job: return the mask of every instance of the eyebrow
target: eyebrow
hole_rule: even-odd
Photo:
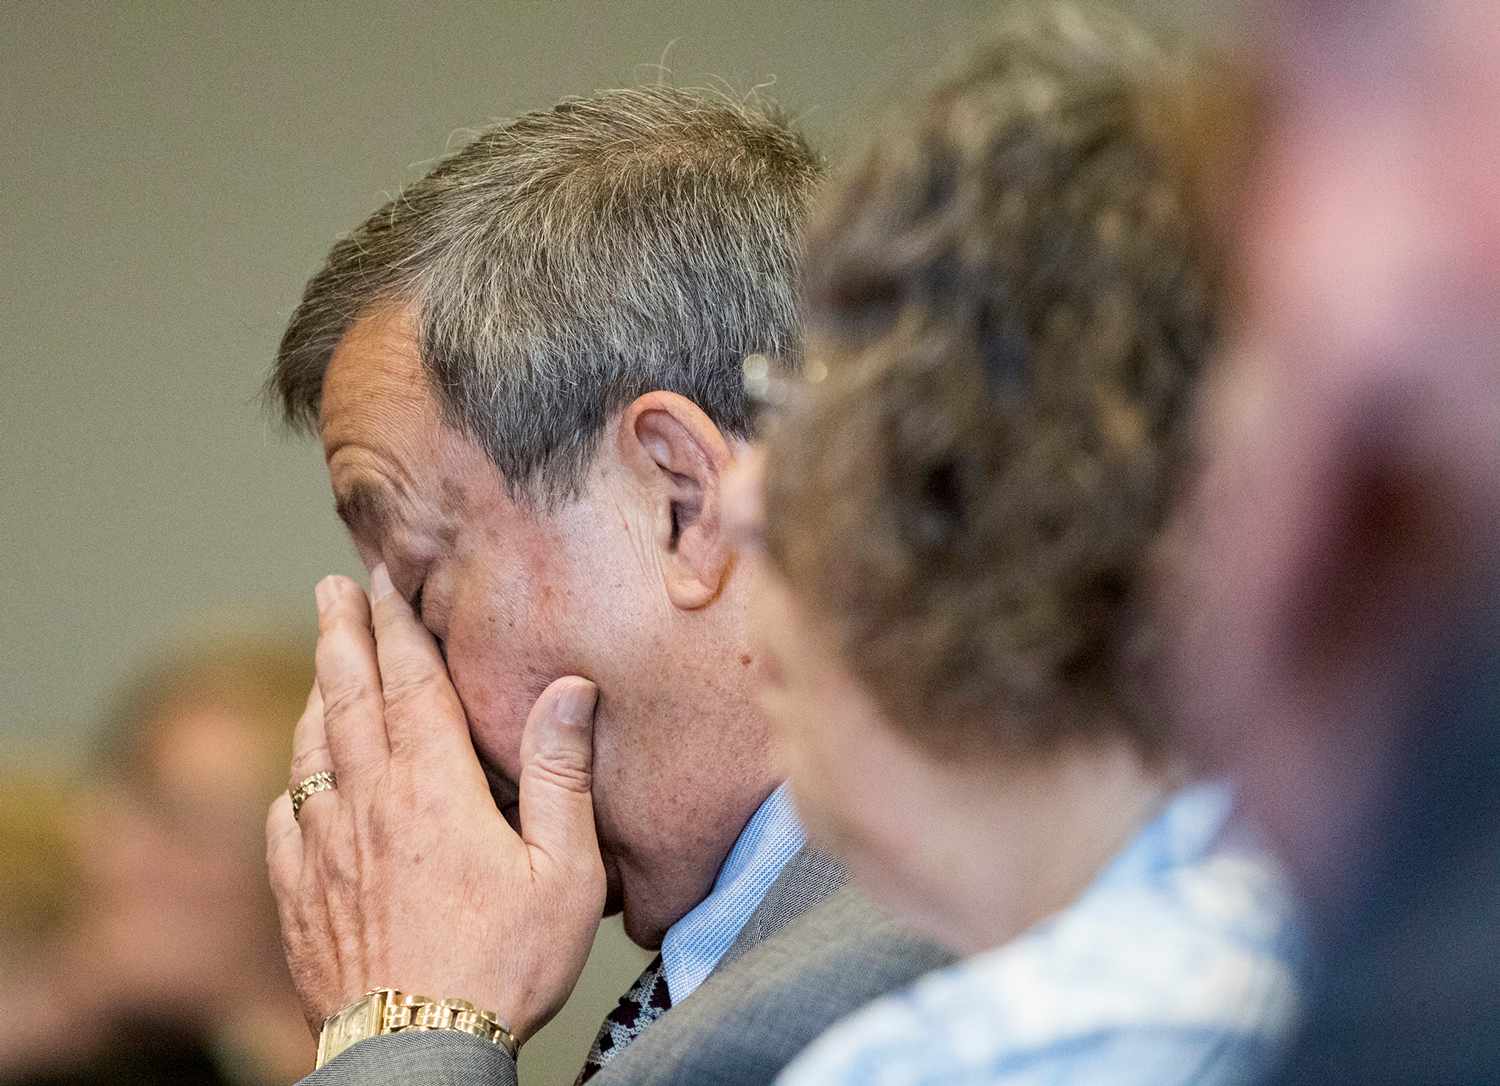
[[[372,531],[379,533],[391,518],[391,502],[382,489],[370,483],[356,482],[336,496],[335,506],[337,514],[351,532]]]

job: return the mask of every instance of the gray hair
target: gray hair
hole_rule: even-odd
[[[419,319],[421,360],[447,421],[485,450],[516,497],[545,503],[577,495],[606,421],[635,398],[655,389],[674,391],[694,401],[729,435],[749,436],[753,422],[740,377],[741,359],[759,352],[795,368],[800,355],[796,286],[804,222],[824,170],[816,153],[776,110],[704,92],[657,86],[599,92],[486,129],[338,242],[310,281],[282,339],[268,391],[292,426],[309,431],[317,422],[324,373],[337,344],[358,318],[381,309],[411,306]]]

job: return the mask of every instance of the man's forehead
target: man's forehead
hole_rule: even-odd
[[[443,419],[420,358],[417,322],[411,313],[400,310],[359,318],[340,341],[325,372],[319,423],[338,515],[358,540],[374,543],[396,530],[419,530],[430,539],[447,539],[474,509],[510,508],[497,471],[480,448],[448,425]]]
[[[404,417],[405,424],[437,417],[420,360],[418,333],[415,318],[405,309],[362,316],[347,331],[333,352],[323,379],[319,415],[319,428],[327,454],[346,442],[359,439],[377,429],[389,430]]]

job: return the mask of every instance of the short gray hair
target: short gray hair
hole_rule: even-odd
[[[309,284],[283,336],[268,391],[293,427],[316,427],[324,373],[339,341],[360,317],[383,309],[410,306],[418,316],[422,362],[448,422],[483,447],[516,497],[546,503],[577,494],[607,419],[638,396],[659,388],[686,395],[731,436],[749,436],[753,422],[740,377],[741,359],[759,352],[795,368],[800,355],[796,286],[804,222],[824,170],[818,155],[774,108],[706,92],[654,86],[598,92],[486,129],[338,242]]]

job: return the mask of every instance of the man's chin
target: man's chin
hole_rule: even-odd
[[[652,919],[643,917],[638,914],[622,908],[623,916],[623,926],[626,936],[636,945],[647,950],[658,950],[661,946],[665,935],[666,927]]]
[[[632,882],[636,892],[627,904],[624,882],[617,865],[606,855],[605,862],[607,888],[604,916],[622,915],[624,934],[636,945],[647,950],[659,949],[667,926],[652,907],[654,903],[649,894],[640,895],[641,884]]]

